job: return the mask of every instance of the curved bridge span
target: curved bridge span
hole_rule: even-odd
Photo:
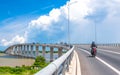
[[[7,54],[21,56],[26,57],[30,57],[35,58],[35,57],[40,55],[40,50],[42,50],[42,56],[45,57],[46,49],[47,51],[49,47],[50,53],[50,59],[52,62],[53,58],[53,54],[55,47],[58,51],[58,56],[59,58],[62,54],[62,50],[69,50],[69,48],[67,46],[58,44],[37,44],[31,43],[27,43],[25,44],[16,44],[9,47],[5,50],[6,55]]]
[[[51,62],[48,66],[44,68],[40,71],[35,74],[36,75],[58,75],[62,74],[65,75],[66,71],[69,70],[69,66],[74,54],[74,46],[71,45],[70,48],[68,45],[64,44],[40,44],[36,43],[38,44],[30,43],[27,43],[23,44],[16,44],[9,47],[5,50],[5,53],[8,54],[13,55],[26,57],[35,58],[35,57],[40,55],[40,51],[42,50],[42,56],[46,57],[45,56],[46,50],[49,50],[50,52],[50,61],[52,61],[54,62]],[[53,61],[53,55],[54,50],[58,49],[56,50],[58,50],[58,57],[60,57]],[[67,52],[63,54],[62,55],[63,50],[67,50]]]

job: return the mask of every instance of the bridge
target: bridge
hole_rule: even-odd
[[[59,58],[50,63],[47,67],[44,68],[40,71],[35,74],[36,75],[120,75],[120,44],[98,44],[97,52],[97,56],[95,58],[91,57],[90,50],[90,44],[74,44],[70,49],[68,46],[51,44],[16,44],[18,45],[9,46],[11,47],[7,48],[5,52],[9,54],[16,55],[18,55],[28,57],[35,57],[39,55],[39,46],[42,46],[42,55],[45,56],[45,47],[50,47],[50,59],[53,60],[53,52],[54,48],[58,48],[58,54]],[[64,54],[62,54],[62,50],[64,50],[64,49],[68,51]]]
[[[62,54],[62,50],[69,50],[69,48],[68,47],[64,45],[50,44],[42,44],[36,43],[38,44],[32,43],[28,43],[24,44],[16,44],[9,47],[5,50],[5,53],[8,54],[13,55],[26,57],[35,58],[35,57],[40,55],[40,50],[42,50],[42,56],[45,57],[46,50],[50,50],[50,61],[53,61],[53,53],[54,49],[57,49],[58,51],[58,56],[59,58]]]

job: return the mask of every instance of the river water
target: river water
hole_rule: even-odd
[[[31,58],[26,58],[18,56],[20,57],[16,56],[14,56],[1,53],[0,54],[0,66],[10,66],[11,67],[20,66],[24,65],[29,66],[33,64],[35,60]],[[45,57],[47,61],[50,61],[50,55],[48,52]],[[54,59],[58,58],[58,55],[56,54],[54,54],[53,58],[54,56]]]

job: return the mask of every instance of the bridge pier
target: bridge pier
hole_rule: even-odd
[[[24,58],[26,53],[25,52],[26,47],[25,49],[25,47],[27,46],[23,45],[23,54]]]
[[[22,46],[22,55],[24,56],[25,55],[24,46],[23,44]]]
[[[11,50],[7,51],[7,53],[13,55],[14,51],[13,53],[13,47],[8,48]]]
[[[19,45],[19,56],[21,56],[21,45]]]
[[[58,56],[59,58],[62,54],[62,48],[58,48]]]
[[[32,48],[29,49],[31,49],[30,53],[31,57],[34,57],[33,45],[29,46]]]
[[[36,45],[36,57],[39,56],[39,45]]]
[[[17,46],[15,46],[15,51],[16,49],[15,54],[18,55]]]
[[[21,56],[23,56],[23,45],[21,45]]]
[[[15,55],[17,55],[17,46],[15,46]]]
[[[53,60],[53,49],[55,48],[51,47],[50,48],[50,62],[54,61]]]
[[[18,55],[18,46],[16,46],[16,55]]]
[[[20,51],[19,46],[18,44],[17,49],[18,55],[20,55]]]
[[[22,56],[22,45],[20,45],[20,56]]]
[[[26,54],[27,58],[29,55],[29,45],[27,45],[27,49]]]
[[[39,47],[41,51],[42,49],[42,54],[41,55],[45,58],[46,49],[49,49],[50,53],[49,57],[50,55],[50,61],[53,61],[54,57],[54,50],[57,49],[58,51],[58,56],[59,58],[62,54],[62,50],[63,48],[56,45],[46,44],[41,44],[43,45],[39,44],[17,44],[12,46],[10,46],[7,50],[6,48],[6,53],[9,54],[21,56],[28,57],[34,57],[35,59],[35,57],[40,55],[39,49]]]
[[[15,47],[17,46],[13,46],[13,52],[15,56],[16,54],[15,55],[16,48]]]
[[[44,58],[45,56],[45,46],[42,46],[42,54]]]

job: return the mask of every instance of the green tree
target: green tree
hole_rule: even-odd
[[[46,66],[47,64],[45,58],[41,56],[37,56],[33,65],[33,66],[42,68]]]

